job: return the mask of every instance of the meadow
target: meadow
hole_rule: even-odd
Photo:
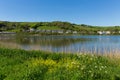
[[[0,80],[120,80],[120,61],[119,57],[117,58],[109,56],[104,56],[93,54],[81,54],[83,53],[75,54],[56,53],[45,52],[43,51],[27,51],[18,49],[14,49],[0,48]]]

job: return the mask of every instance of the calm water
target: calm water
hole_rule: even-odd
[[[82,52],[83,54],[83,52],[92,53],[102,53],[100,54],[109,53],[115,53],[120,52],[120,36],[102,36],[98,35],[94,36],[96,35],[86,36],[87,35],[81,36],[77,35],[67,36],[37,36],[23,35],[25,36],[21,35],[14,35],[16,34],[11,35],[5,34],[7,35],[3,34],[5,35],[0,34],[0,46],[10,48],[18,48],[28,50],[41,50],[45,51],[60,52],[66,52],[70,53],[68,52],[78,53]]]

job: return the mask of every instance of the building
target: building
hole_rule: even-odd
[[[109,31],[105,31],[105,34],[111,34],[111,32]]]
[[[46,33],[51,33],[53,31],[49,30],[46,30]]]
[[[68,30],[64,33],[68,33],[66,34],[71,33],[73,32],[70,30]]]
[[[53,33],[57,33],[57,30],[52,30],[51,32]]]
[[[73,34],[77,34],[78,32],[77,31],[73,31]]]
[[[63,34],[65,32],[62,30],[58,30],[59,35],[60,34]]]
[[[100,35],[108,35],[112,33],[109,31],[98,31],[97,33]]]
[[[103,33],[103,31],[98,31],[97,33],[100,35],[104,34]]]
[[[29,30],[30,32],[34,32],[36,30],[34,28],[30,28]]]

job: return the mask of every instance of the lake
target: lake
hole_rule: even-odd
[[[27,50],[37,50],[48,51],[55,52],[72,53],[96,53],[100,54],[109,53],[119,53],[120,51],[120,36],[116,35],[110,35],[112,36],[108,35],[71,35],[67,36],[59,35],[54,36],[56,35],[40,36],[24,35],[8,34],[0,34],[0,45],[1,47],[12,48],[17,48]]]

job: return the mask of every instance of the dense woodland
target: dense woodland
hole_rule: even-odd
[[[112,34],[120,34],[119,32],[120,30],[120,26],[113,26],[107,27],[101,26],[103,27],[98,26],[94,26],[82,24],[78,25],[79,24],[75,24],[68,22],[55,21],[51,22],[14,22],[4,21],[0,21],[0,32],[6,31],[11,32],[29,32],[29,29],[32,28],[36,29],[37,30],[65,30],[65,31],[67,30],[76,31],[80,33],[81,34],[97,34],[97,31],[109,31],[114,33]]]

